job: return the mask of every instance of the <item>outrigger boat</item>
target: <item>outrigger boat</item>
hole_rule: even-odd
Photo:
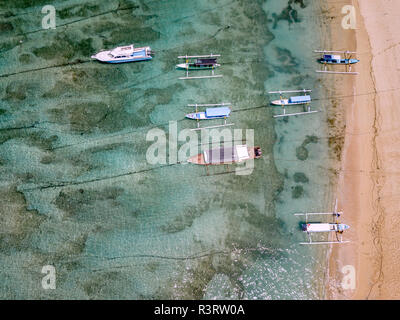
[[[96,54],[91,56],[91,58],[96,59],[102,62],[109,63],[116,63],[133,62],[138,61],[151,60],[153,54],[154,54],[149,46],[137,48],[135,48],[133,44],[129,45],[130,46],[125,46],[117,47],[111,50],[103,50]]]
[[[230,103],[223,103],[219,104],[189,104],[188,107],[195,107],[195,112],[193,113],[186,114],[186,118],[198,121],[197,122],[197,128],[190,130],[198,130],[215,128],[235,125],[232,123],[227,123],[227,119],[230,115],[231,111],[231,107],[226,107],[232,104]],[[220,125],[216,125],[207,127],[200,127],[200,120],[212,120],[215,119],[224,119],[224,123]],[[213,107],[215,106],[221,106],[214,108],[208,108],[204,111],[198,111],[198,107]]]
[[[217,57],[221,56],[217,54],[209,54],[211,55],[183,56],[178,56],[178,59],[186,59],[185,63],[176,64],[176,68],[182,70],[186,70],[186,77],[180,77],[179,79],[183,80],[188,79],[192,79],[213,78],[222,77],[222,75],[215,75],[214,72],[215,69],[221,65],[217,63]],[[212,74],[209,76],[197,76],[189,77],[189,70],[212,70]]]
[[[217,63],[217,58],[209,58],[205,59],[204,58],[200,59],[196,59],[196,60],[192,62],[188,62],[176,65],[177,70],[178,69],[189,70],[203,70],[214,69],[220,66],[221,65]]]
[[[297,213],[293,215],[300,216],[306,216],[306,222],[301,224],[301,230],[307,233],[309,237],[309,242],[300,242],[300,244],[328,244],[347,243],[350,241],[343,241],[342,236],[344,231],[350,228],[347,224],[340,223],[339,224],[337,220],[343,212],[337,212],[337,201],[336,199],[335,208],[333,212],[319,213]],[[311,233],[319,233],[322,232],[335,232],[336,236],[336,241],[325,241],[313,242],[311,237]],[[333,216],[334,220],[332,223],[318,222],[311,222],[313,223],[308,222],[308,215],[329,215]]]
[[[351,65],[358,63],[360,60],[352,58],[352,54],[356,54],[356,52],[346,51],[334,51],[318,50],[314,50],[314,52],[323,54],[321,58],[316,61],[324,65],[324,70],[315,70],[320,73],[343,74],[351,74],[355,75],[359,72],[351,72]],[[344,72],[328,71],[327,68],[328,65],[345,65],[346,71]],[[335,55],[331,53],[339,53],[344,54],[344,58],[341,57],[341,55]]]
[[[271,105],[282,106],[283,110],[283,114],[275,115],[273,116],[274,118],[279,117],[293,116],[306,114],[315,113],[319,110],[312,110],[310,105],[311,101],[311,96],[306,93],[311,92],[311,90],[301,89],[303,90],[281,91],[270,91],[269,94],[273,94],[280,93],[280,99],[271,101]],[[296,105],[303,105],[307,106],[307,110],[302,112],[293,113],[287,114],[285,106],[293,106]],[[304,95],[298,96],[294,96],[287,98],[283,98],[282,93],[297,93],[299,92],[304,92]]]
[[[262,156],[261,148],[257,146],[255,147],[250,147],[246,145],[236,145],[232,147],[225,147],[217,148],[206,150],[204,152],[192,157],[188,159],[189,164],[190,163],[201,165],[213,165],[230,164],[245,161],[251,159],[256,159]]]

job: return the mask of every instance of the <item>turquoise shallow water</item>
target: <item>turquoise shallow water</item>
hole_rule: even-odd
[[[291,214],[298,210],[322,210],[331,202],[332,192],[326,172],[328,149],[325,139],[325,113],[286,120],[273,120],[272,115],[280,111],[268,105],[268,90],[309,87],[315,89],[316,96],[322,96],[322,84],[313,74],[314,63],[310,48],[319,47],[320,34],[310,37],[318,23],[318,1],[270,1],[206,0],[193,2],[183,1],[53,1],[57,14],[56,30],[41,30],[41,8],[49,1],[17,1],[1,4],[0,65],[0,164],[1,194],[0,253],[0,298],[83,299],[215,299],[228,298],[251,299],[321,299],[324,282],[324,251],[297,245],[303,239],[298,222]],[[157,127],[168,132],[169,121],[177,121],[178,130],[193,127],[193,122],[184,119],[188,103],[214,103],[228,101],[233,103],[232,120],[237,128],[254,130],[255,143],[263,148],[263,158],[256,162],[252,175],[240,176],[229,173],[232,168],[212,168],[208,175],[204,168],[177,163],[148,164],[145,154],[151,143],[146,140],[147,131]],[[174,68],[178,55],[221,53],[223,79],[178,81],[183,74]],[[156,53],[153,61],[115,65],[100,64],[89,59],[90,55],[102,49],[132,43],[151,46]],[[56,266],[57,290],[42,290],[40,268],[49,264]]]

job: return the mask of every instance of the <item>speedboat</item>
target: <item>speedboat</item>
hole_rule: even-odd
[[[135,48],[133,44],[129,45],[130,46],[125,46],[117,47],[111,50],[100,51],[100,52],[96,54],[91,56],[91,58],[95,59],[102,62],[109,63],[120,63],[140,61],[148,60],[152,59],[153,52],[149,46],[143,47]]]

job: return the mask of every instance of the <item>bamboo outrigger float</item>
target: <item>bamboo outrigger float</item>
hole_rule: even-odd
[[[357,75],[359,72],[351,72],[351,65],[358,63],[360,60],[351,57],[357,52],[345,51],[336,51],[318,50],[314,50],[314,52],[323,54],[321,58],[317,61],[325,66],[324,67],[323,70],[315,70],[319,73],[338,74],[344,74]],[[346,71],[338,72],[340,71],[331,71],[326,67],[329,65],[344,65]],[[334,55],[330,53],[339,53],[344,55],[344,59],[339,55]]]
[[[197,128],[191,129],[192,130],[198,130],[209,129],[234,125],[234,123],[227,123],[227,119],[230,115],[231,111],[231,103],[221,103],[217,104],[188,104],[189,107],[195,107],[195,112],[193,113],[186,114],[186,118],[198,121],[197,122]],[[219,125],[215,125],[206,127],[200,127],[200,120],[213,120],[215,119],[223,119],[224,123]],[[198,111],[198,107],[209,107],[204,111]],[[213,106],[215,108],[209,108]]]
[[[222,75],[215,75],[214,72],[215,69],[221,65],[217,63],[217,58],[221,56],[218,54],[212,54],[208,55],[201,55],[187,56],[189,55],[182,56],[178,56],[178,59],[185,59],[185,63],[177,64],[176,67],[177,69],[186,70],[186,77],[180,77],[179,80],[193,79],[216,78],[222,77]],[[206,70],[211,70],[211,75],[207,76],[189,76],[189,71],[193,71]]]
[[[293,215],[300,216],[305,216],[306,218],[305,223],[302,223],[301,226],[302,231],[307,233],[309,238],[309,242],[300,242],[300,244],[308,245],[311,244],[338,244],[347,243],[351,241],[345,241],[341,238],[344,231],[350,228],[347,224],[340,223],[339,224],[337,220],[343,212],[338,212],[337,209],[337,199],[336,199],[334,211],[333,212],[313,213],[297,213]],[[323,241],[313,242],[311,237],[311,233],[319,233],[322,232],[335,232],[336,236],[336,241]],[[307,218],[311,215],[331,215],[335,220],[331,223],[317,222],[309,223]]]
[[[315,113],[320,111],[318,110],[312,110],[310,105],[311,101],[311,96],[306,93],[311,92],[311,90],[305,89],[300,90],[282,91],[271,91],[267,93],[272,94],[279,94],[281,99],[271,101],[271,105],[282,106],[283,110],[283,114],[276,115],[272,116],[275,118],[280,117],[294,116]],[[286,113],[286,106],[292,106],[295,105],[304,105],[306,108],[306,110],[302,112],[292,113]],[[283,98],[282,94],[287,93],[298,93],[303,91],[304,95],[300,96],[294,96],[287,98]]]

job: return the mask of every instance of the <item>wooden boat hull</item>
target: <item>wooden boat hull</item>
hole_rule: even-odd
[[[298,102],[290,103],[288,99],[283,99],[281,100],[277,100],[271,101],[271,104],[277,106],[284,106],[297,105],[306,104],[310,102]]]
[[[206,120],[221,119],[228,118],[225,116],[217,116],[207,117],[205,113],[206,112],[197,112],[199,113],[194,113],[186,114],[186,118],[194,120]]]
[[[214,69],[220,66],[220,64],[216,64],[212,66],[195,66],[192,64],[182,63],[184,64],[180,64],[176,65],[176,68],[182,70],[207,70]]]
[[[350,228],[348,225],[340,223],[304,223],[300,225],[303,232],[311,233],[324,232],[342,232]]]
[[[359,60],[355,59],[345,60],[339,61],[341,62],[336,61],[320,59],[317,61],[322,64],[342,65],[353,64],[355,64],[359,62]]]
[[[190,164],[191,163],[199,165],[223,165],[236,163],[241,161],[220,162],[218,163],[206,163],[204,158],[204,154],[202,153],[199,154],[191,157],[187,160]],[[261,156],[262,155],[256,156],[255,148],[261,150],[259,146],[254,146],[256,147],[248,147],[249,158],[243,161],[260,158]]]

